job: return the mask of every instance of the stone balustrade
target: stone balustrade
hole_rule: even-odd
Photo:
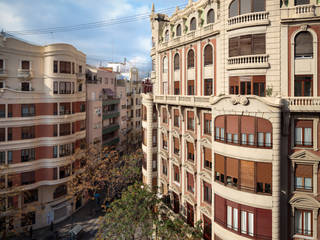
[[[228,64],[227,68],[228,70],[239,69],[261,68],[268,68],[269,66],[269,56],[265,54],[261,55],[251,55],[232,57],[228,58]]]

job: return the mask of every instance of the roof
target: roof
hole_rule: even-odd
[[[99,70],[107,71],[112,73],[113,72],[113,68],[111,67],[99,67]]]

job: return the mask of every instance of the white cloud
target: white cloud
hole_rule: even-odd
[[[0,18],[0,27],[4,29],[4,30],[17,29],[22,29],[24,25],[23,24],[23,19],[20,17],[18,12],[15,7],[6,3],[2,2],[0,2],[0,7],[1,11]]]

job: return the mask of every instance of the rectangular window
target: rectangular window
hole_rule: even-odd
[[[30,70],[30,61],[24,60],[22,61],[21,62],[21,68],[24,70]]]
[[[5,163],[5,152],[3,151],[1,152],[0,153],[0,165],[4,165]]]
[[[25,191],[23,194],[23,198],[24,204],[27,204],[38,201],[38,189],[32,189],[34,190]]]
[[[312,191],[313,187],[312,188],[313,180],[313,165],[307,165],[297,164],[295,170],[295,189],[298,190],[303,190]]]
[[[21,116],[24,117],[28,117],[35,116],[35,105],[33,104],[22,104],[21,107]]]
[[[203,189],[204,193],[203,193],[204,198],[203,200],[211,205],[212,199],[212,194],[211,185],[205,182],[203,182]]]
[[[71,134],[71,127],[70,123],[66,123],[64,124],[60,124],[60,135],[58,136],[66,136]]]
[[[191,131],[194,131],[195,129],[195,125],[194,112],[190,111],[188,111],[187,114],[187,129]]]
[[[30,139],[35,138],[35,127],[33,126],[31,127],[22,127],[21,130],[21,139]]]
[[[60,63],[60,73],[71,74],[71,62],[62,61],[58,62]]]
[[[5,128],[0,128],[0,142],[2,142],[6,140],[5,137]]]
[[[295,210],[295,234],[303,235],[308,236],[312,236],[312,213],[311,211],[301,210]]]
[[[180,155],[180,148],[179,139],[175,137],[173,137],[174,149],[174,154],[179,155]]]
[[[178,167],[174,165],[173,167],[174,169],[174,181],[178,183],[180,183],[180,177],[179,168]]]
[[[58,83],[59,82],[55,81],[53,83],[53,94],[58,94]]]
[[[5,118],[6,116],[5,108],[5,104],[0,104],[0,118]]]
[[[58,146],[53,146],[53,158],[57,158],[58,156]]]
[[[167,111],[164,107],[162,110],[162,122],[166,124],[168,123],[167,112]]]
[[[223,183],[225,182],[225,158],[223,156],[216,154],[215,155],[215,181],[217,181]]]
[[[4,68],[4,60],[2,59],[0,59],[0,70],[3,70]]]
[[[204,134],[211,135],[212,131],[211,132],[212,126],[211,114],[209,114],[205,113],[204,116]]]
[[[187,173],[187,190],[192,193],[194,193],[194,179],[193,175],[188,172]]]
[[[233,211],[231,206],[227,206],[227,227],[231,229],[232,229],[233,225],[232,224],[233,220],[232,222],[232,211]]]
[[[193,143],[187,142],[187,159],[191,161],[194,161],[194,147]]]
[[[212,150],[208,148],[203,148],[204,154],[204,168],[206,168],[210,170],[212,170]]]
[[[35,159],[35,149],[33,148],[31,149],[22,149],[21,152],[21,162],[25,162],[34,161]]]
[[[188,95],[194,95],[195,93],[194,88],[195,90],[194,85],[194,80],[188,80],[188,81],[187,85],[188,83],[187,89]]]
[[[299,146],[312,147],[313,145],[313,121],[309,121],[297,120],[299,121],[295,121],[295,146]]]
[[[174,126],[176,127],[180,127],[180,121],[179,114],[179,110],[175,109],[174,112]]]
[[[53,73],[58,73],[58,61],[54,61],[53,64]]]
[[[174,84],[174,95],[179,95],[180,93],[180,82],[179,81],[175,81]]]
[[[265,76],[261,75],[262,76],[251,76],[231,77],[229,79],[229,94],[233,94],[238,95],[238,94],[245,95],[249,95],[253,94],[261,97],[265,97]]]
[[[22,82],[21,85],[21,91],[30,91],[30,83],[28,82]]]
[[[162,172],[166,177],[167,175],[167,164],[166,160],[162,159]]]
[[[60,157],[70,156],[72,152],[72,145],[70,144],[63,144],[65,145],[60,145],[59,154]]]
[[[7,154],[7,158],[8,164],[12,164],[13,158],[13,157],[12,153],[13,155],[12,151],[8,151]]]
[[[31,172],[25,172],[21,174],[21,184],[23,185],[27,185],[35,183],[35,172],[33,171]]]
[[[213,80],[211,79],[205,79],[204,82],[204,95],[207,96],[211,96],[213,93]]]
[[[313,96],[313,76],[311,75],[301,76],[297,75],[295,76],[294,87],[294,96],[297,97],[301,96],[306,97]]]

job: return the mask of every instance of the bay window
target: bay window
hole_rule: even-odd
[[[307,236],[312,236],[312,213],[311,211],[303,210],[297,210],[299,209],[295,210],[295,234],[296,234]]]

